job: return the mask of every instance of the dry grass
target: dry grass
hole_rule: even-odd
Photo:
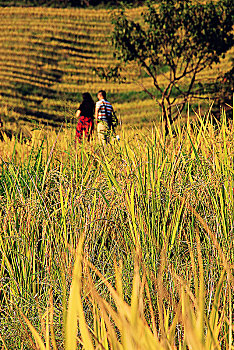
[[[233,122],[228,125],[224,114],[221,122],[215,124],[209,111],[205,116],[198,115],[191,121],[188,114],[187,125],[179,120],[166,139],[161,124],[149,132],[120,130],[121,142],[114,141],[104,150],[94,140],[75,149],[73,140],[74,130],[67,125],[59,132],[44,130],[34,130],[31,143],[23,144],[13,139],[0,143],[1,165],[0,200],[0,272],[1,342],[3,349],[197,349],[232,349],[233,315],[232,311],[233,279]]]

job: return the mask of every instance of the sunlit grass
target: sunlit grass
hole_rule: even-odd
[[[174,349],[232,349],[233,315],[233,201],[233,157],[234,141],[232,120],[228,125],[224,112],[220,122],[213,120],[210,109],[205,116],[197,115],[191,121],[189,113],[185,124],[179,120],[165,139],[163,125],[156,125],[150,130],[141,131],[126,129],[119,130],[120,142],[114,140],[104,149],[94,140],[89,144],[85,142],[75,149],[73,128],[67,123],[58,132],[41,129],[32,131],[32,140],[27,143],[21,143],[13,138],[0,143],[1,161],[0,180],[0,304],[1,308],[0,329],[0,343],[4,349]]]

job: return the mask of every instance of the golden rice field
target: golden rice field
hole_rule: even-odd
[[[155,102],[140,93],[142,88],[135,79],[134,66],[127,70],[128,84],[104,83],[92,71],[99,66],[104,68],[113,63],[113,50],[109,41],[111,31],[110,12],[103,10],[32,8],[0,8],[0,115],[12,129],[27,125],[31,133],[31,140],[24,140],[22,136],[9,139],[5,130],[0,128],[0,350],[11,350],[212,350],[234,350],[233,333],[234,257],[233,253],[234,203],[234,119],[227,121],[224,110],[218,122],[212,115],[212,103],[199,109],[199,101],[190,101],[186,113],[177,120],[166,137]],[[96,133],[91,141],[75,146],[74,138],[76,121],[74,117],[82,92],[89,91],[96,99],[96,93],[101,87],[106,90],[121,120],[117,130],[121,141],[114,138],[104,149],[98,142]],[[203,82],[210,82],[230,69],[233,50],[213,69],[202,72],[198,78]],[[142,8],[127,10],[130,17],[139,18]],[[150,79],[145,76],[141,82],[148,88],[152,88]]]
[[[81,98],[80,93],[87,91],[91,92],[96,100],[96,92],[101,88],[106,89],[114,106],[124,123],[134,125],[143,126],[160,118],[160,113],[155,102],[138,93],[142,90],[133,68],[127,69],[128,83],[102,82],[93,71],[94,68],[107,66],[114,63],[112,47],[110,41],[111,29],[110,12],[103,9],[65,9],[39,8],[0,8],[1,31],[0,36],[0,115],[11,123],[17,121],[21,123],[39,122],[53,126],[58,126],[67,118],[71,119],[74,115]],[[199,78],[204,82],[212,82],[220,73],[224,73],[231,67],[230,54],[212,71],[208,70],[202,73]],[[128,15],[134,18],[141,16],[142,8],[128,10]],[[152,88],[152,83],[148,77],[144,77],[141,82],[148,88]],[[166,78],[162,75],[162,83]]]
[[[59,130],[49,131],[45,128],[34,128],[30,143],[8,138],[3,134],[5,141],[0,144],[0,348],[6,350],[20,349],[31,350],[63,349],[108,350],[233,350],[233,298],[234,292],[233,267],[234,179],[233,164],[234,154],[233,121],[227,122],[224,113],[220,122],[213,120],[212,114],[208,108],[205,115],[198,114],[191,119],[189,112],[185,124],[178,120],[166,139],[163,126],[159,124],[148,130],[137,132],[124,127],[118,130],[120,142],[113,140],[105,149],[97,143],[95,136],[91,143],[84,142],[80,147],[74,148],[74,127],[68,122]]]

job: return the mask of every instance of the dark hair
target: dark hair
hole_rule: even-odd
[[[101,93],[104,99],[106,99],[106,91],[102,90],[98,90],[100,91],[97,93]]]
[[[92,104],[93,100],[90,94],[91,93],[86,92],[82,94],[83,100],[83,101],[87,102],[91,102]]]
[[[80,110],[83,116],[92,118],[94,113],[95,108],[95,104],[90,94],[91,93],[86,92],[82,94],[83,100],[78,109]]]

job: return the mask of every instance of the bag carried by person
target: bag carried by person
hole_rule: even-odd
[[[113,110],[112,109],[111,118],[111,125],[112,129],[115,129],[117,127],[119,123],[118,118],[115,111]]]
[[[109,126],[112,131],[114,131],[116,127],[117,127],[119,123],[118,118],[115,111],[114,110],[112,106],[112,111],[108,113],[107,110],[105,102],[104,105],[106,118],[108,121]]]

